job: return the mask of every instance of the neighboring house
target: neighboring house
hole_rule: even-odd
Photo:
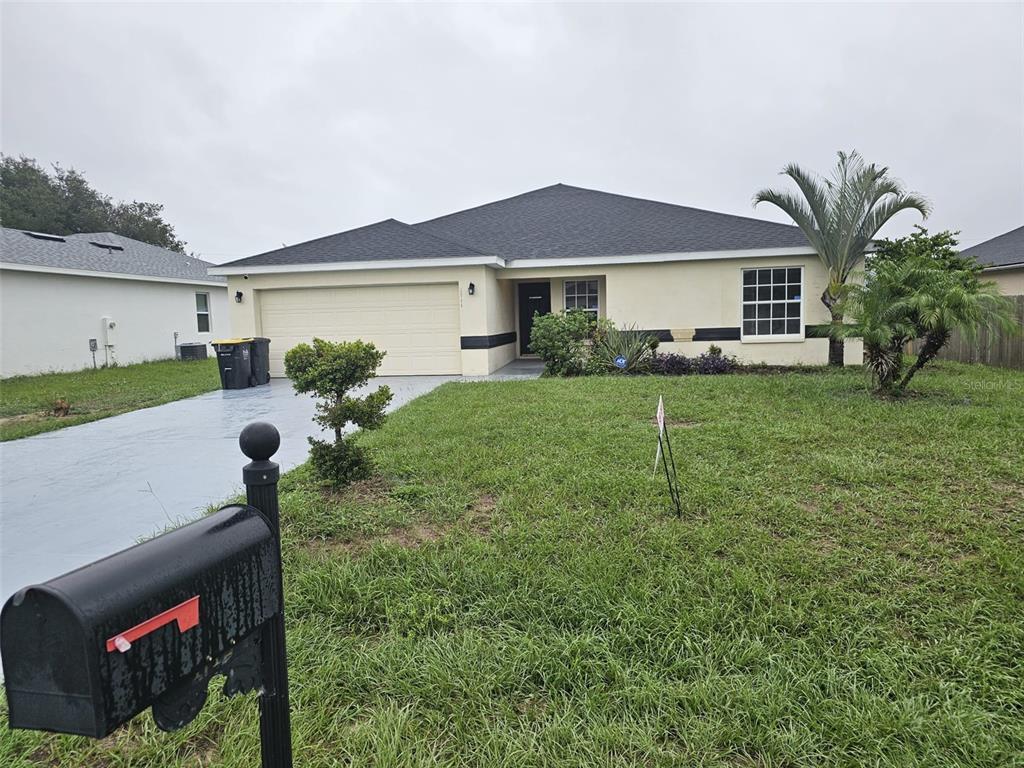
[[[3,228],[0,243],[0,376],[74,370],[111,363],[121,364],[175,357],[175,342],[207,341],[228,334],[227,287],[225,278],[207,275],[208,262],[111,233],[96,233],[61,236]],[[96,353],[89,348],[95,339]]]
[[[388,351],[380,372],[387,374],[486,374],[528,353],[533,314],[575,307],[659,335],[662,350],[696,354],[715,344],[744,360],[786,364],[826,364],[827,340],[805,338],[806,325],[827,322],[828,315],[819,298],[826,286],[826,272],[801,231],[792,226],[558,184],[410,226],[393,219],[213,267],[211,274],[229,276],[229,293],[242,292],[242,302],[231,304],[233,334],[271,337],[271,374],[283,376],[283,355],[291,346],[316,336],[334,340],[365,339]],[[849,343],[851,361],[858,357],[860,343]]]
[[[1008,232],[964,250],[962,254],[966,256],[973,256],[983,267],[983,277],[996,283],[1001,293],[1005,295],[1024,295],[1024,225]]]

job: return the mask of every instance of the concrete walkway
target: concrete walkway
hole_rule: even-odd
[[[284,471],[304,462],[308,451],[306,438],[319,430],[312,421],[314,403],[307,395],[296,396],[288,380],[274,379],[270,385],[244,390],[220,391],[24,439],[0,443],[0,603],[20,587],[46,580],[129,546],[146,537],[189,520],[241,490],[241,468],[246,461],[236,444],[240,430],[250,421],[263,420],[275,423],[282,435],[282,445],[275,458]],[[394,393],[390,411],[456,377],[380,377],[370,385],[388,384]]]
[[[486,376],[474,377],[463,377],[464,381],[484,380],[489,381],[520,380],[527,380],[539,378],[543,372],[545,366],[540,360],[532,358],[522,358],[514,360],[495,372]]]

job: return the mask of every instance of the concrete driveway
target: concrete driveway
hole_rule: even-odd
[[[244,390],[220,391],[0,445],[0,604],[19,587],[45,580],[129,546],[150,535],[192,519],[241,489],[241,468],[246,461],[236,445],[239,432],[250,421],[263,420],[275,423],[283,439],[275,459],[286,470],[304,462],[308,453],[307,437],[319,431],[311,419],[314,411],[311,397],[295,394],[288,380],[274,379],[270,385]],[[379,377],[369,385],[389,384],[394,394],[390,411],[456,377]]]

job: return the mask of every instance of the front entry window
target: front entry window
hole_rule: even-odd
[[[590,314],[596,319],[599,312],[599,297],[598,280],[567,280],[564,284],[564,305],[566,310],[575,309],[582,310]]]

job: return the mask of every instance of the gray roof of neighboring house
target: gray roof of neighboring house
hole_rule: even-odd
[[[716,251],[809,246],[806,238],[796,226],[557,184],[489,204],[419,223],[416,227],[442,237],[464,243],[484,252],[506,258],[521,259]]]
[[[962,251],[963,255],[975,257],[978,263],[986,267],[1015,265],[1019,264],[1024,265],[1024,225],[1015,229],[966,249]]]
[[[86,233],[62,236],[28,232],[16,229],[2,228],[0,233],[0,263],[51,268],[59,270],[76,270],[188,281],[226,282],[226,278],[208,275],[207,270],[213,264],[190,256],[112,233]]]
[[[486,255],[467,246],[439,238],[392,218],[373,224],[289,246],[230,262],[223,266],[266,265],[294,265],[375,260],[393,260],[450,257],[481,256]]]
[[[413,225],[390,220],[235,261],[221,266],[291,265],[335,262],[485,255],[513,259],[586,257],[639,254],[717,251],[769,248],[808,247],[804,234],[794,226],[558,184]]]

